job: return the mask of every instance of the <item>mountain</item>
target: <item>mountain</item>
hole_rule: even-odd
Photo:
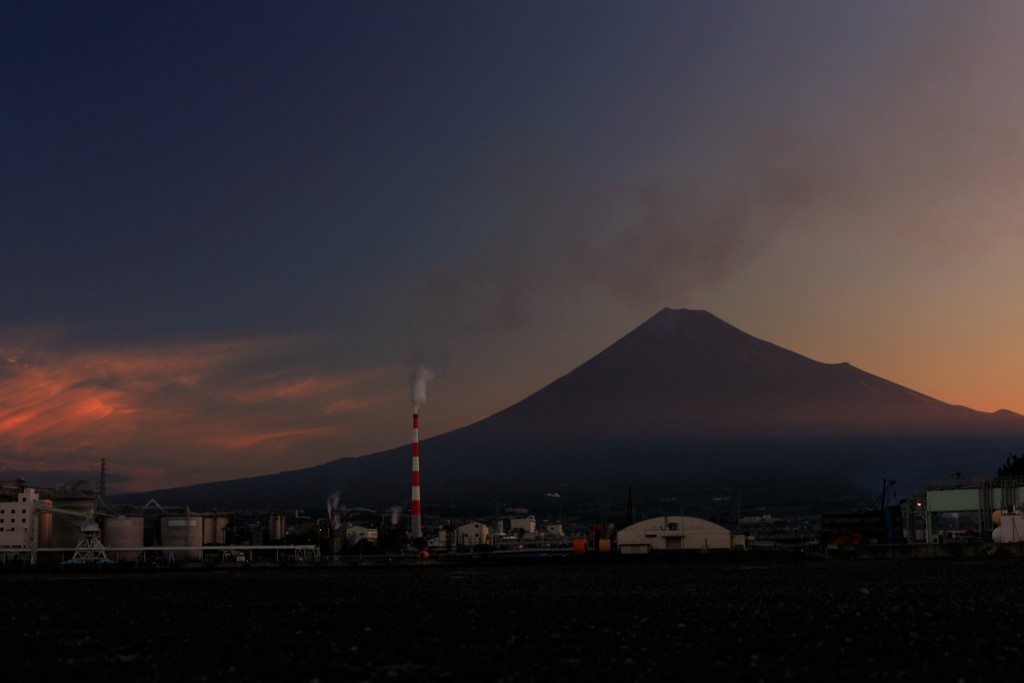
[[[719,437],[938,435],[985,433],[1024,425],[1024,417],[1007,412],[986,414],[941,402],[843,363],[832,365],[817,362],[746,334],[706,312],[664,309],[637,329],[583,365],[523,401],[473,427],[470,431],[491,430],[496,438],[525,428],[532,436],[575,439],[588,434],[602,439]]]
[[[545,495],[566,500],[592,500],[632,485],[649,496],[690,500],[719,491],[739,491],[746,499],[820,504],[828,500],[865,495],[879,488],[881,479],[895,479],[906,488],[957,474],[990,477],[1007,452],[1024,444],[1024,416],[1006,411],[984,413],[945,403],[845,364],[823,364],[756,338],[703,311],[665,309],[592,359],[516,404],[481,421],[421,442],[424,504],[483,504],[494,496],[506,501],[538,501]],[[179,500],[191,505],[226,508],[305,505],[322,501],[336,491],[347,504],[405,503],[409,497],[410,448],[405,447],[280,474],[116,497],[124,502]]]

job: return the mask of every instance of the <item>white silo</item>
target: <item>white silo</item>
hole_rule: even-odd
[[[163,552],[165,557],[174,561],[202,561],[203,525],[203,517],[199,515],[185,515],[183,516],[165,516],[160,518],[160,543],[164,548]]]

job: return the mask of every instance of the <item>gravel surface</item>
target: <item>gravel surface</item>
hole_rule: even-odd
[[[553,565],[371,567],[19,574],[0,575],[5,680],[184,681],[549,681],[774,680],[987,681],[1020,680],[1024,667],[1024,559],[760,562],[752,555],[741,560],[622,563],[575,562]]]

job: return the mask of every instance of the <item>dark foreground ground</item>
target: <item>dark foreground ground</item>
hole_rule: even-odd
[[[325,569],[254,569],[75,574],[64,573],[0,575],[2,669],[5,681],[558,681],[751,681],[798,680],[1017,681],[1024,675],[1024,559],[882,561],[762,561],[750,560],[653,563],[449,567],[441,566],[359,567]]]

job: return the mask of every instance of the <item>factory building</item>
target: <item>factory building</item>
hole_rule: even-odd
[[[10,500],[0,501],[0,548],[7,550],[30,551],[42,545],[47,545],[50,541],[52,517],[49,513],[38,514],[38,506],[41,501],[35,488],[23,488]]]
[[[557,537],[564,537],[564,526],[560,523],[547,523],[545,525],[543,533],[548,536]]]
[[[472,521],[456,528],[455,533],[455,543],[458,548],[471,548],[481,545],[490,545],[491,541],[490,529],[488,525],[476,521]]]
[[[353,546],[365,540],[368,544],[376,544],[379,537],[379,533],[377,529],[356,525],[350,525],[345,530],[345,541],[349,546]]]
[[[968,529],[969,535],[1005,542],[1004,538],[1016,538],[1013,514],[1024,510],[1024,479],[994,479],[967,483],[958,481],[947,483],[933,483],[927,488],[924,502],[918,501],[915,512],[924,516],[925,541],[930,544],[949,542],[961,539],[964,535],[964,529],[953,532],[943,530],[942,519],[950,514]],[[916,534],[913,529],[907,536],[915,540]],[[1001,516],[1006,516],[1006,526],[1000,524]],[[997,530],[1003,526],[1002,532]]]
[[[729,550],[733,545],[733,534],[726,528],[703,519],[685,516],[665,516],[643,520],[626,527],[618,532],[617,540],[620,554],[645,554],[658,551],[689,550],[705,551],[712,550]]]
[[[455,533],[454,529],[449,522],[439,528],[437,536],[428,540],[428,546],[435,550],[438,549],[451,550],[454,546]]]
[[[513,517],[510,521],[510,528],[513,534],[519,534],[526,533],[528,534],[535,533],[537,529],[536,518],[533,514],[521,517]]]

